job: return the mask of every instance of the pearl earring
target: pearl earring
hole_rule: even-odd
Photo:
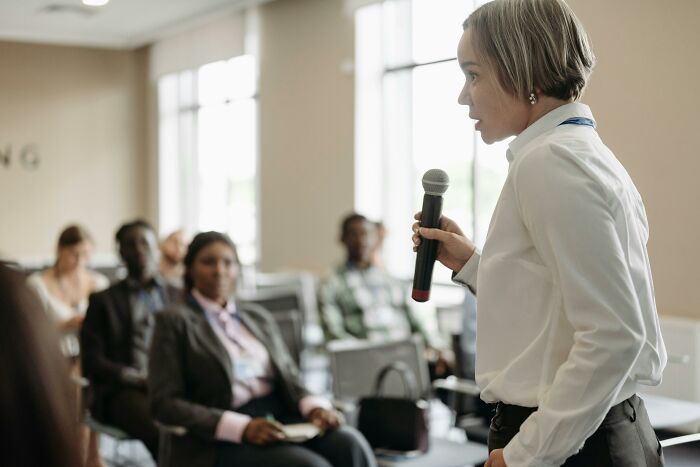
[[[535,93],[536,92],[531,92],[528,98],[531,105],[535,105],[537,101],[537,97]]]

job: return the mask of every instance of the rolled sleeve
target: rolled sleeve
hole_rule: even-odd
[[[251,420],[250,416],[231,411],[225,411],[217,424],[215,436],[217,440],[226,441],[236,443],[242,443],[243,434],[248,424]]]

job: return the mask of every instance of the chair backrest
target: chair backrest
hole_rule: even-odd
[[[318,310],[316,296],[316,280],[311,273],[302,271],[296,272],[270,273],[255,273],[254,288],[258,291],[282,291],[293,292],[297,294],[299,302],[299,309],[303,314],[302,318],[305,323],[318,323]]]
[[[274,314],[279,311],[284,311],[295,310],[300,311],[301,306],[299,297],[296,291],[292,290],[272,289],[274,290],[256,290],[252,292],[243,293],[238,296],[244,301],[253,302],[258,304]]]
[[[374,386],[377,376],[384,367],[391,363],[399,361],[405,363],[414,373],[420,395],[427,395],[430,391],[430,385],[427,360],[424,355],[424,346],[422,340],[419,336],[414,336],[409,339],[389,342],[377,342],[360,340],[354,341],[331,341],[327,347],[330,358],[333,393],[335,398],[341,400],[355,400],[373,394]],[[405,391],[401,379],[396,375],[389,375],[385,381],[383,393],[387,395],[404,395]]]
[[[242,294],[238,297],[244,302],[255,303],[269,311],[279,328],[283,339],[294,361],[299,365],[301,362],[301,354],[304,346],[303,335],[303,316],[300,310],[299,296],[295,291],[275,290],[266,290]]]

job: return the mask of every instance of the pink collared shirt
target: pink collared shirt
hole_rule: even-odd
[[[235,362],[246,359],[260,370],[256,376],[245,378],[234,377],[232,388],[233,399],[232,408],[239,408],[251,400],[266,396],[273,391],[274,373],[268,352],[264,345],[242,324],[240,320],[236,320],[234,340],[228,336],[217,319],[217,313],[225,312],[235,316],[237,312],[234,300],[228,301],[225,307],[207,298],[196,289],[192,289],[192,294],[195,299],[204,310],[212,328],[222,344],[227,351],[234,366],[233,370],[235,375]],[[241,443],[244,431],[252,417],[233,411],[225,411],[217,426],[215,437],[220,440]],[[328,409],[332,407],[330,401],[322,397],[310,395],[300,399],[299,406],[300,413],[305,417],[314,409],[319,407]]]

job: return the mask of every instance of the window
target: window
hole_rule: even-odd
[[[228,233],[237,245],[242,264],[253,264],[258,258],[257,145],[257,80],[256,63],[253,56],[245,55],[228,60],[211,63],[194,70],[181,72],[164,76],[158,81],[159,107],[159,222],[162,233],[182,228],[190,232],[216,230]]]
[[[429,168],[442,168],[450,177],[450,186],[444,197],[443,213],[455,220],[478,245],[483,246],[490,219],[507,172],[506,143],[485,145],[475,131],[466,108],[458,105],[457,100],[464,78],[456,62],[456,47],[462,32],[461,22],[482,2],[470,0],[388,0],[358,9],[356,13],[356,210],[374,219],[381,220],[386,224],[388,235],[384,247],[385,262],[390,272],[400,277],[412,276],[414,260],[409,240],[412,215],[421,208],[423,192],[421,178]],[[449,282],[449,272],[441,267],[435,269],[435,280]]]

